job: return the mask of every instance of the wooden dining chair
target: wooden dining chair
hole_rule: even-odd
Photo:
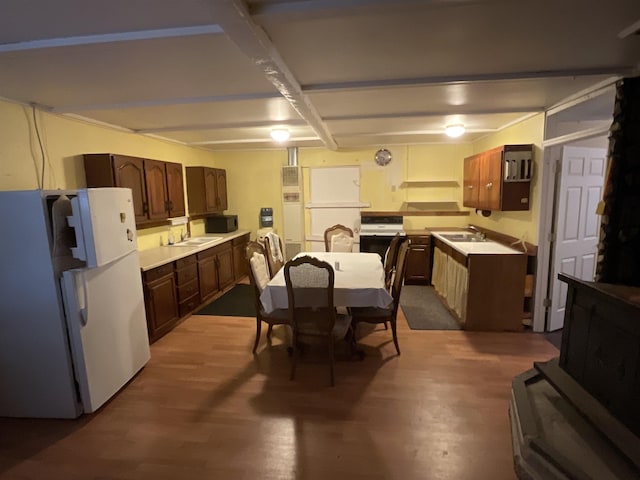
[[[391,241],[387,250],[384,261],[385,287],[388,291],[390,289],[393,276],[395,270],[398,251],[402,239],[399,234],[396,234]]]
[[[300,340],[317,339],[324,340],[327,344],[329,356],[331,385],[334,386],[334,341],[345,339],[351,327],[351,319],[349,315],[337,313],[334,307],[334,270],[330,264],[310,256],[302,256],[286,263],[284,267],[285,281],[288,295],[289,317],[293,332],[293,347],[291,379],[295,377],[297,361],[300,355]]]
[[[272,232],[265,236],[264,242],[267,261],[270,275],[272,279],[276,274],[284,265],[284,254],[283,245],[280,237],[276,234]]]
[[[247,244],[245,251],[245,256],[248,266],[248,274],[254,295],[254,302],[256,314],[256,336],[252,352],[255,353],[260,340],[262,322],[268,324],[267,338],[270,339],[272,331],[273,325],[284,325],[289,324],[289,312],[285,309],[278,309],[268,314],[264,310],[260,297],[263,289],[270,279],[265,253],[265,249],[258,242],[252,241]]]
[[[337,224],[325,229],[324,236],[325,248],[327,252],[338,251],[351,252],[353,247],[354,233],[352,229],[341,224]]]
[[[391,287],[391,294],[393,298],[392,304],[388,308],[368,307],[354,307],[349,310],[353,317],[354,331],[357,331],[357,325],[360,323],[371,323],[375,324],[389,322],[391,326],[394,344],[398,355],[400,355],[399,345],[397,335],[397,314],[399,306],[400,296],[403,285],[407,254],[410,242],[408,239],[401,242],[398,252],[395,273]]]

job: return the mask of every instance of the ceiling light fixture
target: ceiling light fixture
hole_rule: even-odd
[[[282,128],[279,128],[271,130],[270,134],[273,140],[277,142],[283,142],[289,139],[290,135],[290,133],[288,129]]]
[[[455,138],[459,137],[465,133],[465,129],[464,125],[460,124],[455,124],[453,125],[449,125],[445,127],[445,134],[451,138]]]

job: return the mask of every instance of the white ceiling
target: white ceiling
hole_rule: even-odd
[[[331,149],[450,141],[443,134],[444,125],[463,122],[468,130],[462,140],[471,141],[549,107],[596,84],[621,76],[638,74],[640,54],[640,2],[636,0],[610,0],[590,3],[583,0],[288,0],[110,0],[3,0],[0,4],[0,96],[66,115],[77,116],[213,150],[279,148],[268,136],[274,126],[287,126],[292,134],[287,146],[324,146]],[[612,114],[605,104],[601,112],[589,112],[591,121]]]

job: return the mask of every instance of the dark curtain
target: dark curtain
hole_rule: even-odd
[[[640,286],[640,77],[622,79],[617,83],[617,87],[613,121],[610,131],[608,154],[610,166],[603,197],[605,203],[600,232],[600,242],[598,248],[598,261],[596,271],[596,281],[623,285]]]

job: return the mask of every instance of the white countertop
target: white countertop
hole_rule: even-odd
[[[457,231],[431,231],[432,235],[466,256],[473,254],[522,254],[523,252],[506,246],[492,240],[480,241],[452,241],[445,238],[441,235],[458,235],[465,232],[459,230]]]
[[[139,259],[141,270],[146,271],[163,265],[198,252],[214,247],[251,232],[244,230],[238,230],[230,233],[213,233],[201,235],[197,237],[222,237],[220,240],[200,246],[166,246],[145,250],[139,252]]]

